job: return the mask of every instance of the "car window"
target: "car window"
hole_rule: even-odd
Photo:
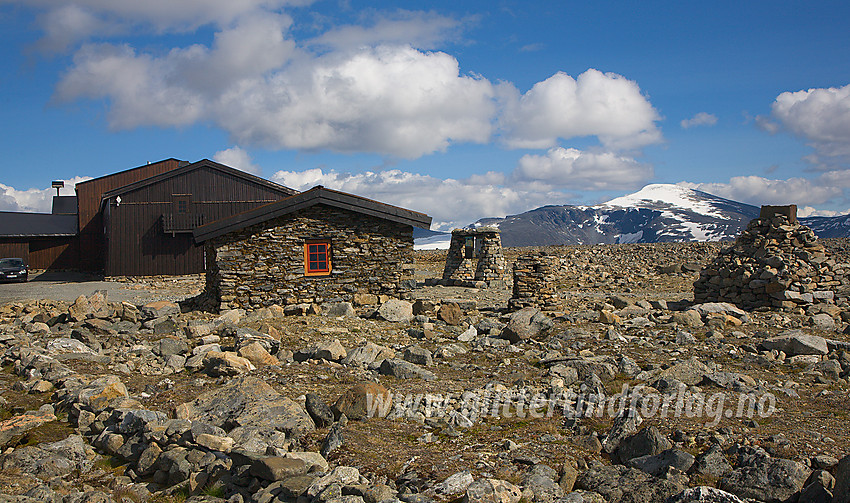
[[[0,260],[0,267],[22,267],[23,263],[22,259],[4,259]]]

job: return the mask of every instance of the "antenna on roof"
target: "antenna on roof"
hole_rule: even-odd
[[[56,193],[57,197],[59,196],[59,192],[62,187],[63,189],[65,185],[63,180],[58,180],[56,181],[52,181],[52,187],[56,189]]]

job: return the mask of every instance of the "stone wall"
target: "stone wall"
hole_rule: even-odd
[[[207,295],[218,300],[220,309],[244,308],[253,309],[274,304],[282,305],[320,303],[333,300],[352,301],[355,293],[365,293],[398,297],[415,285],[413,277],[414,267],[412,226],[323,205],[318,205],[215,238],[208,245],[208,257],[214,257],[208,265],[207,282]],[[331,243],[331,274],[323,276],[305,276],[304,242],[313,239],[328,239]]]
[[[751,221],[732,247],[722,249],[715,260],[701,271],[699,279],[694,283],[694,299],[697,303],[713,301],[731,302],[745,309],[766,307],[790,309],[818,304],[832,305],[837,296],[844,296],[850,284],[850,264],[835,263],[810,228],[797,223],[795,206],[773,207],[764,206],[760,218]]]
[[[561,268],[558,257],[548,255],[546,252],[533,252],[518,257],[513,266],[513,286],[512,297],[509,301],[509,308],[514,309],[521,309],[527,307],[535,307],[542,310],[555,310],[560,307],[556,297],[556,280]]]
[[[453,230],[442,279],[443,283],[457,286],[479,282],[489,285],[504,286],[506,265],[502,250],[500,232],[496,227],[482,227],[474,229],[457,229]],[[466,244],[469,239],[474,243],[469,254]]]

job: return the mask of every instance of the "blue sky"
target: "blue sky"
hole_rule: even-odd
[[[850,208],[850,37],[846,33],[850,10],[846,2],[547,2],[527,1],[405,2],[402,9],[388,2],[281,0],[0,0],[0,129],[0,146],[5,154],[0,173],[0,210],[48,211],[51,180],[94,177],[170,157],[193,161],[209,157],[301,190],[319,184],[427,212],[441,229],[550,204],[592,204],[634,191],[649,183],[679,183],[751,204],[798,203],[803,214],[845,212]]]

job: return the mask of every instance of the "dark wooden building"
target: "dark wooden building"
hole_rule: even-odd
[[[195,227],[293,195],[296,191],[261,178],[209,160],[192,163],[171,158],[76,184],[77,197],[55,197],[52,214],[0,212],[0,255],[25,258],[32,269],[73,269],[103,273],[108,276],[127,275],[169,275],[199,273],[205,271],[203,247],[194,245],[192,233]]]
[[[294,195],[296,191],[244,172],[209,160],[203,160],[173,169],[109,191],[102,195],[101,206],[105,244],[105,261],[102,268],[107,276],[124,276],[162,274],[167,275],[198,273],[205,271],[204,247],[195,245],[192,234],[196,227]]]

